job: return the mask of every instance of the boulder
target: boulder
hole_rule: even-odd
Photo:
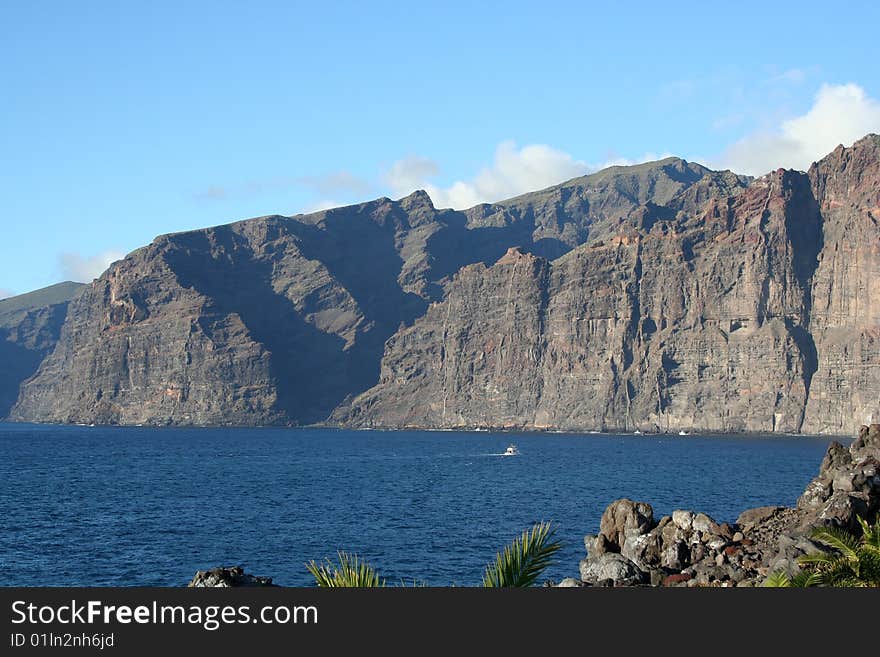
[[[660,564],[663,546],[662,539],[662,532],[655,528],[648,533],[642,535],[628,536],[624,544],[621,549],[621,554],[632,561],[641,569],[646,571]]]
[[[693,579],[693,575],[688,573],[680,573],[676,574],[671,574],[662,579],[662,586],[666,587],[682,585]]]
[[[880,450],[880,424],[875,423],[870,425],[862,425],[859,430],[858,436],[851,446],[851,450],[860,451],[867,449],[871,449],[876,451]]]
[[[672,521],[677,527],[686,532],[690,532],[691,530],[695,515],[693,512],[684,510],[677,510],[672,512]]]
[[[585,546],[589,557],[597,557],[608,552],[615,552],[619,550],[619,546],[612,544],[607,537],[602,534],[597,535],[586,535],[584,538]]]
[[[207,588],[218,587],[222,588],[235,587],[268,587],[277,586],[272,581],[271,577],[256,576],[245,573],[242,567],[236,566],[234,567],[217,567],[203,571],[198,571],[186,587],[197,588]]]
[[[637,502],[627,499],[621,499],[613,502],[608,506],[602,516],[600,523],[600,534],[606,537],[611,546],[617,551],[623,546],[629,532],[629,536],[645,534],[654,527],[652,506],[646,503]]]
[[[653,586],[661,586],[670,574],[684,573],[692,578],[673,578],[669,583],[690,586],[714,585],[743,586],[759,585],[769,573],[780,570],[792,575],[798,571],[798,558],[823,548],[809,539],[810,533],[817,526],[835,526],[858,532],[857,516],[873,521],[880,510],[880,423],[860,428],[858,437],[847,450],[838,441],[830,444],[819,468],[819,472],[800,497],[797,508],[766,506],[742,511],[734,525],[718,523],[708,515],[680,509],[654,523],[651,505],[624,499],[613,502],[602,516],[599,536],[586,536],[585,542],[589,555],[581,564],[581,578],[592,583],[612,582],[616,585],[649,583]]]
[[[710,517],[702,512],[695,515],[692,524],[693,531],[698,531],[705,535],[719,535],[721,531],[718,524]]]
[[[690,557],[690,550],[688,546],[684,541],[679,540],[667,545],[665,545],[661,556],[661,566],[670,570],[681,570],[689,565]]]
[[[557,586],[559,588],[570,588],[581,587],[583,586],[583,582],[575,578],[567,577],[561,580]]]
[[[736,523],[739,527],[746,529],[752,526],[760,524],[785,510],[785,507],[779,506],[765,506],[751,509],[742,512],[738,517]]]
[[[585,582],[597,584],[605,580],[611,580],[616,584],[636,584],[645,580],[645,575],[632,561],[617,553],[607,553],[595,558],[582,560],[580,564],[580,571],[581,579]]]

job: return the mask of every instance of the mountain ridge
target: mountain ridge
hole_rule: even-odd
[[[34,376],[23,382],[12,420],[141,424],[306,424],[326,422],[357,426],[447,426],[425,411],[414,425],[399,410],[403,399],[422,400],[423,411],[440,399],[456,407],[455,425],[583,429],[845,431],[856,416],[877,414],[873,355],[878,305],[874,278],[879,138],[871,134],[847,149],[840,147],[804,172],[778,170],[754,179],[674,158],[628,167],[611,168],[510,199],[463,210],[437,209],[423,189],[395,201],[385,198],[304,215],[270,215],[199,230],[160,236],[115,264],[74,301],[59,340]],[[439,354],[460,348],[464,370],[480,370],[475,359],[489,341],[518,355],[493,366],[519,373],[542,363],[532,380],[540,394],[514,376],[490,381],[470,373],[421,387]],[[480,389],[490,384],[510,392],[501,423],[492,423]],[[458,303],[462,321],[438,333],[428,319]],[[550,330],[586,313],[589,332],[568,328],[571,345]],[[605,372],[602,384],[569,377],[591,359],[594,372]],[[850,406],[835,387],[864,389]],[[521,319],[523,327],[492,323],[506,312]],[[865,238],[856,249],[846,245],[846,236],[853,229]],[[546,264],[526,266],[510,247]],[[587,393],[603,408],[573,403]],[[423,354],[421,361],[400,350],[409,339],[411,349]],[[841,334],[857,340],[856,361]],[[739,385],[750,376],[757,383],[753,392]],[[841,256],[842,248],[859,261],[856,268]],[[513,296],[519,305],[505,306],[497,300]],[[599,293],[607,306],[587,301]],[[616,346],[606,354],[602,336]]]

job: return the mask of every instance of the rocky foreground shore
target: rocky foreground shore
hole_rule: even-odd
[[[816,477],[808,485],[794,508],[778,506],[760,507],[743,511],[734,524],[717,522],[706,514],[685,510],[678,510],[655,521],[651,504],[624,499],[613,501],[603,513],[598,534],[585,536],[586,558],[580,562],[580,578],[567,578],[559,583],[559,587],[602,586],[759,586],[770,573],[778,571],[794,574],[798,570],[797,557],[824,549],[809,538],[813,528],[830,525],[859,532],[858,516],[873,521],[880,510],[880,423],[860,427],[858,435],[848,449],[836,441],[830,444]],[[188,587],[274,586],[270,578],[247,575],[238,567],[223,567],[197,572]]]
[[[656,521],[651,505],[622,498],[610,504],[601,518],[599,534],[585,536],[586,558],[580,562],[580,579],[568,578],[560,586],[616,586],[639,585],[664,586],[758,586],[768,574],[779,570],[791,574],[798,570],[797,557],[823,549],[808,538],[813,528],[827,524],[859,532],[857,517],[873,519],[880,508],[880,423],[860,427],[858,436],[848,449],[836,441],[830,444],[819,471],[800,497],[795,508],[776,506],[754,508],[741,512],[735,524],[719,523],[705,514],[681,509]]]

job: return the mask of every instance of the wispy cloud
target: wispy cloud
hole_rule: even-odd
[[[339,207],[345,205],[344,203],[330,199],[323,199],[309,204],[298,211],[303,214],[306,214],[318,212],[329,209]]]
[[[674,155],[669,152],[657,153],[651,152],[647,152],[638,158],[632,159],[613,154],[609,154],[606,160],[600,164],[591,166],[591,171],[595,171],[614,166],[630,166],[665,159]]]
[[[440,172],[438,163],[423,157],[410,157],[397,162],[386,172],[384,179],[396,196],[403,196],[421,187],[426,190],[436,206],[463,209],[485,202],[495,201],[549,186],[586,173],[590,168],[585,162],[575,159],[567,153],[544,144],[532,144],[518,148],[514,141],[505,141],[497,146],[492,164],[482,169],[471,180],[459,180],[444,188],[427,180]]]
[[[63,279],[84,283],[88,283],[101,275],[111,263],[124,257],[124,253],[114,250],[107,250],[91,256],[86,256],[76,253],[66,252],[58,255],[58,265]]]
[[[212,185],[203,190],[195,193],[194,196],[197,200],[215,201],[227,199],[229,195],[229,190],[225,187],[217,185]]]
[[[365,195],[373,191],[373,187],[368,181],[343,170],[315,176],[305,176],[294,179],[294,183],[309,188],[323,196],[343,195],[356,196]]]
[[[0,288],[0,299],[4,299],[13,296],[15,296],[15,293],[8,289],[2,288]]]
[[[578,159],[566,152],[544,144],[531,144],[519,148],[514,141],[505,141],[497,146],[492,164],[481,169],[472,179],[456,181],[447,186],[439,186],[430,180],[442,173],[438,162],[422,156],[409,156],[396,162],[385,172],[383,179],[396,197],[404,196],[417,189],[423,189],[430,195],[435,206],[465,209],[481,203],[501,200],[554,185],[610,166],[635,164],[669,157],[669,153],[658,154],[649,152],[638,158],[627,158],[610,152],[601,163],[590,164]]]
[[[741,139],[729,147],[713,164],[742,173],[759,175],[780,167],[805,170],[815,161],[821,158],[840,144],[849,145],[869,132],[880,132],[880,102],[870,97],[863,88],[855,84],[825,85],[819,89],[812,106],[805,114],[784,120],[774,129],[758,131]]]
[[[368,181],[345,170],[340,170],[312,176],[284,177],[250,181],[231,185],[213,184],[195,193],[194,198],[201,201],[222,201],[237,196],[248,196],[279,192],[295,188],[305,188],[325,197],[333,195],[355,197],[363,196],[373,191],[373,185]]]
[[[774,85],[782,83],[786,84],[797,85],[801,84],[807,80],[809,74],[804,68],[792,68],[769,76],[764,82],[768,84]]]

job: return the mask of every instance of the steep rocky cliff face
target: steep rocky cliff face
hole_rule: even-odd
[[[424,192],[309,215],[263,217],[225,226],[161,237],[113,266],[73,302],[57,346],[23,387],[11,417],[18,420],[162,424],[298,424],[325,421],[355,426],[495,426],[543,428],[657,430],[845,431],[854,421],[880,417],[878,383],[878,138],[873,136],[828,156],[807,174],[781,170],[754,180],[672,158],[634,167],[616,167],[542,191],[461,212],[435,209]]]
[[[65,282],[26,294],[0,300],[0,362],[2,366],[0,377],[0,418],[5,417],[17,399],[21,383],[35,373],[40,363],[56,344],[66,315],[69,301],[83,285],[77,283]]]
[[[617,234],[589,242],[550,263],[514,250],[491,267],[466,267],[455,279],[445,300],[388,342],[379,384],[357,399],[341,419],[364,426],[484,426],[579,429],[844,432],[853,417],[869,422],[880,417],[878,285],[880,140],[870,136],[848,149],[839,149],[804,174],[780,170],[752,182],[744,192],[697,194],[702,185],[692,185],[667,199],[665,207],[646,203],[630,215],[643,220],[619,224]]]
[[[822,243],[812,289],[812,319],[809,327],[816,344],[818,358],[803,430],[810,432],[839,430],[850,417],[869,424],[880,420],[880,136],[868,136],[849,149],[840,147],[810,168],[809,177],[823,217]]]

